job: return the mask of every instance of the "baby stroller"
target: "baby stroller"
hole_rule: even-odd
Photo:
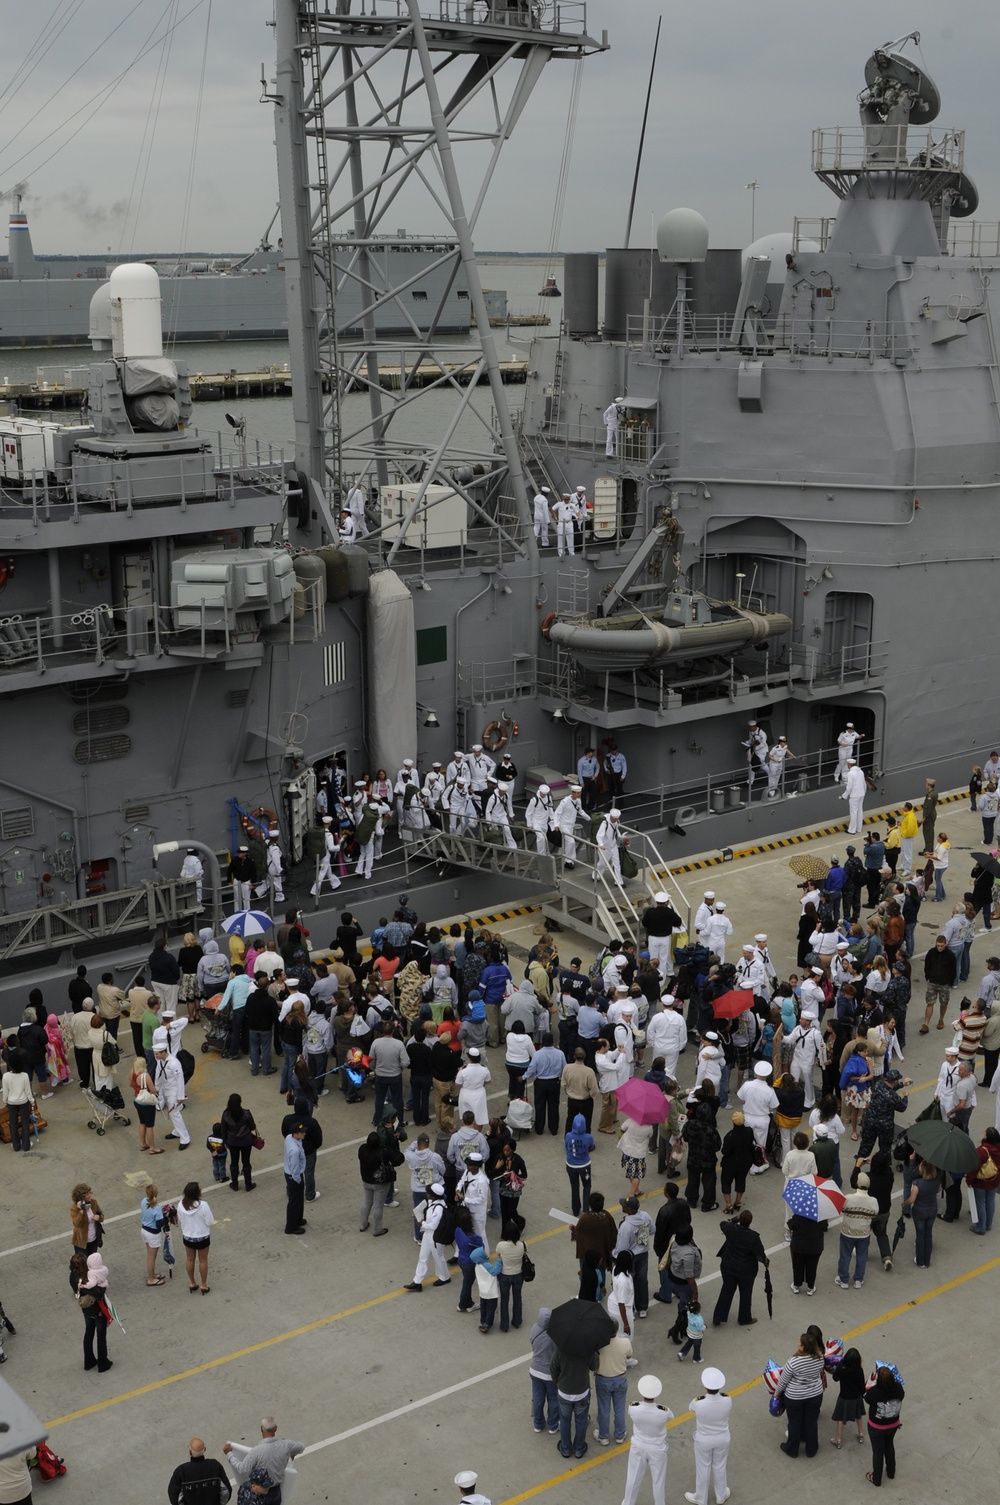
[[[231,1026],[231,1009],[228,1005],[224,1010],[220,1009],[222,994],[217,994],[202,1003],[201,1007],[204,1026],[204,1038],[200,1048],[202,1054],[207,1054],[211,1048],[225,1055],[228,1051]]]
[[[364,1102],[364,1087],[369,1075],[370,1058],[357,1046],[352,1046],[347,1051],[342,1069],[345,1074],[348,1085],[346,1099],[348,1103]]]
[[[96,1131],[99,1137],[105,1135],[108,1122],[113,1121],[127,1127],[131,1122],[131,1118],[122,1112],[125,1106],[121,1091],[115,1086],[102,1088],[96,1091],[90,1087],[85,1088],[85,1095],[95,1117],[88,1120],[88,1128]]]
[[[16,1329],[7,1316],[1,1303],[0,1305],[0,1364],[5,1363],[8,1357],[5,1351],[3,1338],[5,1331],[12,1336],[16,1335]]]

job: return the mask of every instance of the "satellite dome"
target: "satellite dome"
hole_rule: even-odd
[[[89,338],[93,348],[97,351],[112,349],[112,316],[110,283],[103,283],[94,293],[91,299],[89,310]]]
[[[656,235],[660,262],[681,263],[701,263],[706,260],[709,238],[709,228],[706,221],[697,211],[687,208],[677,208],[664,215],[658,223]]]
[[[786,256],[793,253],[794,236],[789,232],[775,232],[758,238],[742,252],[742,271],[745,272],[747,263],[750,258],[771,257],[771,268],[768,282],[784,282],[786,273]],[[819,251],[821,248],[817,241],[801,238],[796,249],[801,252]]]

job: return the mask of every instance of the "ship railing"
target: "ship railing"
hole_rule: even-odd
[[[198,908],[194,881],[177,878],[145,882],[133,888],[40,908],[0,916],[0,961],[53,950],[62,951],[72,947],[138,931],[145,935],[160,929],[174,928],[181,917],[193,915]]]
[[[890,170],[928,176],[951,175],[962,172],[964,165],[964,131],[914,127],[910,124],[887,124],[818,128],[812,132],[812,171],[821,174],[855,174],[862,171]]]
[[[912,355],[912,335],[904,323],[874,319],[856,320],[839,318],[833,310],[832,289],[827,309],[827,301],[817,294],[812,311],[782,315],[767,323],[767,349],[787,351],[793,355],[827,358],[907,360]],[[685,347],[688,355],[737,348],[746,351],[749,342],[743,338],[732,340],[733,315],[689,318],[685,330]],[[658,316],[645,320],[639,316],[630,316],[626,322],[627,338],[631,346],[666,353],[675,348],[677,334],[676,321],[668,317]],[[759,348],[763,355],[766,346],[762,343]]]
[[[836,221],[835,216],[813,218],[805,218],[795,217],[793,221],[793,230],[792,251],[793,255],[801,250],[812,249],[805,244],[810,241],[822,251],[826,251]]]
[[[855,684],[859,681],[883,677],[888,667],[889,640],[870,640],[865,642],[830,650],[799,643],[790,644],[791,661],[803,671],[798,678],[798,684],[806,683],[810,689]]]
[[[989,222],[973,220],[951,221],[949,232],[949,251],[951,255],[962,257],[1000,257],[1000,222]]]
[[[585,35],[587,20],[586,0],[427,0],[420,8],[426,22],[438,21],[466,25],[482,24],[566,35]],[[362,0],[360,18],[409,20],[409,8],[405,0]]]
[[[649,464],[659,447],[655,408],[646,413],[627,416],[620,425],[616,437],[614,455],[606,455],[607,435],[606,427],[560,420],[547,423],[538,436],[551,446],[572,447],[590,455],[591,462],[597,466],[613,461]]]

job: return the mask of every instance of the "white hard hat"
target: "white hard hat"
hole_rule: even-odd
[[[639,1393],[644,1399],[654,1400],[659,1397],[662,1392],[662,1383],[657,1377],[650,1375],[644,1375],[638,1380],[637,1387]]]
[[[654,902],[658,904],[663,904],[669,902],[667,892],[659,891],[654,894]]]

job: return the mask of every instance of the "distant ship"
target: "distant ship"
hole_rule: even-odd
[[[0,261],[0,347],[15,348],[88,344],[89,314],[95,283],[105,282],[116,264],[143,259],[156,268],[160,279],[164,333],[170,342],[287,339],[288,323],[283,254],[280,241],[275,249],[265,242],[243,258],[94,257],[82,256],[36,257],[20,195],[14,193],[9,221],[9,249],[6,261]],[[379,336],[412,336],[427,329],[427,310],[438,307],[447,272],[442,261],[451,247],[439,241],[407,236],[404,230],[392,238],[371,243],[366,275],[371,287],[375,330]],[[360,334],[362,309],[361,280],[346,254],[338,258],[334,242],[334,259],[338,272],[338,333],[349,338]],[[467,287],[457,277],[444,302],[438,333],[466,335],[470,327],[470,302]],[[408,289],[394,298],[380,297],[380,289],[396,286],[405,279]],[[396,270],[399,257],[406,257],[407,277],[401,279]]]
[[[546,277],[543,286],[538,295],[540,297],[550,297],[552,298],[561,297],[561,291],[559,288],[555,277]]]

